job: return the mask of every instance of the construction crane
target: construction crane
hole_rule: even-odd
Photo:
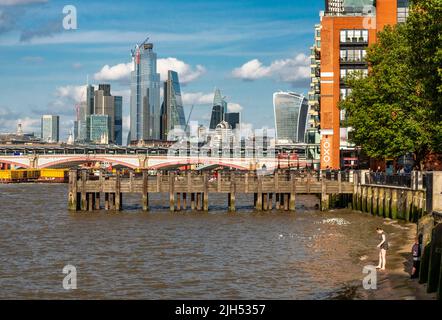
[[[192,114],[194,107],[194,105],[192,105],[190,112],[188,116],[188,121],[187,119],[186,125],[184,131],[185,132],[186,132],[189,124],[190,118]]]
[[[140,63],[140,47],[147,43],[150,38],[148,36],[141,44],[137,44],[134,49],[131,50],[131,54],[132,58],[134,58],[136,64],[139,65]]]

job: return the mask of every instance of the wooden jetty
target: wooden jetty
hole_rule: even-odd
[[[316,194],[320,196],[322,210],[328,210],[332,195],[351,195],[354,191],[354,186],[350,175],[339,172],[328,177],[324,175],[304,174],[292,171],[277,171],[269,173],[252,171],[235,171],[227,172],[219,171],[215,173],[190,171],[177,173],[173,172],[159,172],[154,175],[149,175],[148,171],[136,172],[132,171],[125,175],[118,172],[111,176],[101,173],[97,176],[87,170],[70,170],[69,175],[69,197],[68,204],[70,210],[92,211],[102,209],[101,202],[104,195],[104,210],[122,210],[123,195],[131,193],[139,194],[143,210],[149,211],[149,195],[155,193],[169,193],[169,203],[170,211],[179,211],[183,209],[187,209],[189,204],[192,210],[208,211],[210,194],[219,193],[227,195],[229,211],[235,211],[236,194],[254,194],[254,207],[261,212],[274,209],[280,210],[295,211],[296,195],[301,194]]]

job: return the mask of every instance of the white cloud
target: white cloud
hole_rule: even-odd
[[[116,81],[123,80],[128,81],[130,78],[130,74],[133,69],[133,64],[131,63],[122,63],[113,66],[105,65],[99,72],[95,73],[94,78],[95,80],[100,81]]]
[[[198,65],[194,68],[188,64],[182,61],[172,57],[157,60],[157,70],[161,77],[162,82],[166,80],[168,76],[168,70],[172,70],[178,72],[180,81],[181,84],[186,84],[195,80],[204,74],[206,70],[202,65]],[[133,71],[133,62],[123,63],[112,66],[106,65],[98,72],[94,74],[94,79],[98,81],[129,81],[131,72]]]
[[[212,104],[214,96],[213,93],[208,93],[208,94],[200,92],[195,92],[197,93],[182,93],[183,104],[186,105],[199,105]]]
[[[80,86],[76,86],[68,85],[69,86],[65,86],[57,87],[56,89],[55,96],[59,98],[66,99],[68,99],[75,102],[80,102],[86,99],[85,94],[86,96],[86,86],[84,85]]]
[[[168,70],[172,70],[177,72],[179,76],[180,83],[186,84],[195,80],[204,74],[207,70],[201,65],[197,65],[194,69],[188,64],[182,61],[172,57],[168,57],[170,58],[158,59],[157,64],[157,70],[160,74],[163,81],[167,79]]]
[[[23,5],[37,3],[45,3],[48,1],[46,0],[0,0],[0,6],[8,6]]]
[[[310,76],[309,57],[301,53],[292,58],[273,61],[269,66],[267,66],[257,59],[251,60],[244,64],[240,67],[233,70],[232,75],[236,78],[242,79],[247,81],[251,81],[263,78],[274,78],[282,82],[295,83],[302,80],[308,79]]]
[[[229,113],[230,112],[240,112],[244,109],[243,108],[240,104],[236,103],[228,103],[227,108]]]

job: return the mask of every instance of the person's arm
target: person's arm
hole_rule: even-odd
[[[385,241],[385,234],[382,234],[382,240],[378,245],[377,247],[380,248]]]

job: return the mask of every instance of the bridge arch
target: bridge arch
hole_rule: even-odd
[[[30,168],[30,165],[27,165],[22,163],[9,160],[4,159],[0,159],[0,163],[2,163],[12,165],[26,169]]]
[[[113,164],[117,164],[134,169],[138,168],[138,165],[135,165],[129,162],[126,162],[118,159],[95,156],[91,157],[82,156],[78,157],[73,157],[65,158],[47,162],[38,167],[42,169],[46,168],[59,167],[62,165],[65,165],[72,164],[78,165],[90,162],[108,162]]]
[[[243,166],[233,163],[229,163],[221,161],[186,161],[180,160],[182,161],[175,161],[160,163],[155,165],[149,166],[149,169],[156,170],[162,169],[170,167],[174,167],[190,165],[198,165],[196,164],[205,165],[215,165],[224,167],[228,168],[229,167],[234,168],[240,170],[249,170],[248,166]]]

